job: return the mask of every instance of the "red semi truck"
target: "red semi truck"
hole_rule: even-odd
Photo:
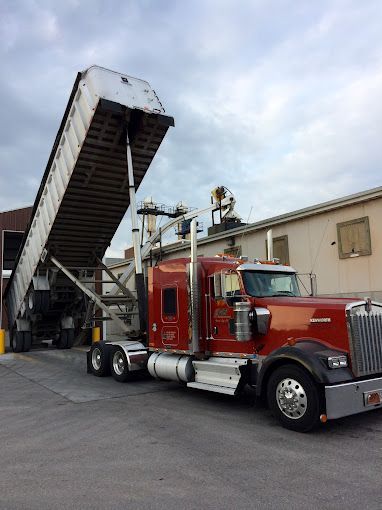
[[[88,371],[100,376],[111,373],[116,380],[128,381],[136,371],[147,370],[155,378],[186,383],[188,387],[235,395],[247,385],[255,388],[257,396],[266,399],[273,413],[284,427],[298,431],[308,431],[321,422],[381,407],[382,403],[382,304],[360,299],[301,297],[296,272],[293,268],[270,261],[249,263],[243,260],[221,256],[206,258],[196,256],[196,235],[191,247],[191,257],[163,261],[148,270],[148,295],[147,340],[130,340],[118,342],[101,342],[94,344],[88,354]]]

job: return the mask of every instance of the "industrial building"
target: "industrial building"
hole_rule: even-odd
[[[277,216],[231,230],[215,233],[198,240],[199,255],[212,256],[219,254],[238,256],[248,256],[249,260],[266,258],[266,232],[272,228],[274,251],[274,257],[279,258],[282,263],[289,264],[299,271],[302,294],[310,293],[310,273],[316,274],[317,294],[323,296],[345,297],[350,296],[369,297],[382,302],[382,274],[380,268],[382,257],[382,186],[369,190]],[[190,255],[187,241],[178,241],[172,244],[162,246],[161,254],[164,259]],[[108,265],[116,276],[122,273],[130,258]]]
[[[31,217],[32,207],[26,207],[18,209],[0,212],[0,254],[1,288],[0,294],[2,297],[6,287],[12,270],[13,270],[14,264],[23,236]],[[7,329],[7,316],[4,310],[3,302],[1,298],[0,303],[0,329]]]

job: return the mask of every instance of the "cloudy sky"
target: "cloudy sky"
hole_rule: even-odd
[[[32,205],[77,72],[94,63],[147,80],[156,91],[168,113],[174,116],[176,125],[168,134],[140,190],[138,200],[152,194],[157,201],[171,205],[182,199],[190,206],[201,207],[208,203],[211,188],[222,183],[236,194],[238,211],[246,221],[250,212],[251,222],[377,186],[382,185],[382,1],[361,1],[191,0],[55,0],[0,0],[0,43],[1,61],[0,84],[0,210]],[[118,255],[128,242],[128,225],[124,220],[112,244],[111,255]]]

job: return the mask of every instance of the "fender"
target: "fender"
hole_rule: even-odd
[[[299,341],[293,346],[284,346],[274,351],[266,357],[257,376],[256,387],[256,394],[261,395],[264,384],[266,385],[269,375],[276,366],[290,362],[300,365],[309,372],[317,384],[331,384],[347,382],[355,379],[349,367],[343,368],[330,369],[327,365],[326,359],[330,356],[336,356],[346,354],[345,352],[333,349],[329,349],[318,341],[313,339],[304,339],[303,341]]]
[[[146,348],[142,343],[138,341],[133,341],[126,340],[122,341],[114,341],[108,342],[104,345],[112,346],[116,346],[122,348],[126,356],[128,364],[128,368],[130,372],[145,369],[147,366],[148,357],[148,352]]]
[[[148,351],[142,343],[138,341],[131,341],[127,340],[106,342],[101,340],[98,343],[99,348],[104,351],[106,356],[109,357],[113,346],[121,348],[124,352],[127,358],[128,366],[129,371],[133,371],[145,369],[147,367],[148,355]],[[90,362],[90,349],[87,353],[87,373],[91,373]]]

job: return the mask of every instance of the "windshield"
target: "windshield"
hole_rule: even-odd
[[[247,294],[256,297],[290,296],[300,296],[301,294],[298,285],[296,275],[293,273],[289,273],[265,271],[243,271],[243,280],[246,291]]]

